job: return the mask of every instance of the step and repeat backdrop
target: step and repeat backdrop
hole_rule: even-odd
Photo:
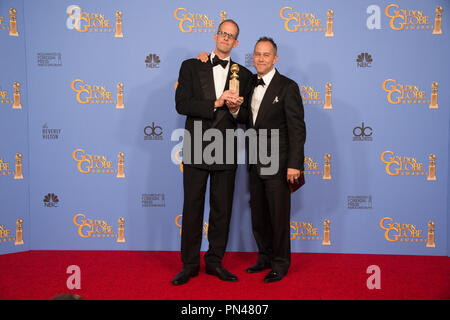
[[[255,42],[261,36],[271,36],[278,44],[278,70],[298,83],[304,104],[307,139],[305,147],[305,186],[292,195],[291,234],[292,252],[362,253],[424,255],[448,255],[450,226],[448,218],[449,196],[449,61],[449,1],[361,0],[343,1],[228,1],[221,4],[211,1],[173,1],[1,0],[0,5],[0,253],[36,250],[179,250],[183,203],[181,151],[185,117],[176,113],[174,98],[181,62],[203,51],[213,51],[213,39],[221,19],[232,18],[240,25],[239,45],[232,52],[233,59],[253,71],[252,53]],[[248,181],[245,165],[238,168],[228,251],[256,251],[251,231]],[[207,249],[209,197],[206,198],[202,251]]]

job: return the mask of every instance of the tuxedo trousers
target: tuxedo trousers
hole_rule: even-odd
[[[205,263],[213,267],[220,266],[227,246],[230,220],[231,220],[233,198],[235,181],[236,169],[224,170],[206,170],[187,165],[183,165],[183,179],[184,197],[182,223],[181,238],[181,258],[184,268],[192,270],[198,268],[200,264],[200,251],[203,233],[204,205],[208,179],[210,180],[209,199],[210,210],[209,215],[209,221],[207,230],[208,236],[209,248],[204,257]]]
[[[291,257],[290,222],[290,192],[286,176],[279,176],[263,179],[258,175],[255,166],[250,166],[250,195],[251,217],[253,234],[258,247],[258,263],[263,264],[270,265],[273,270],[283,275],[286,274],[290,265]]]

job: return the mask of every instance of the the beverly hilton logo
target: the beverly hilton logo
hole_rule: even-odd
[[[387,93],[387,98],[388,102],[395,105],[402,104],[424,104],[428,105],[430,109],[438,109],[438,82],[432,82],[431,87],[431,101],[426,95],[425,91],[416,85],[403,84],[397,83],[397,80],[393,79],[387,79],[383,81],[382,86],[383,90]]]
[[[304,12],[297,12],[291,7],[286,6],[281,9],[279,14],[281,18],[285,21],[284,26],[285,30],[289,32],[325,32],[326,37],[334,37],[333,26],[334,10],[327,10],[326,27],[323,23],[322,19],[318,18],[318,15],[314,13]]]
[[[107,19],[104,14],[96,13],[87,11],[83,11],[81,7],[77,5],[71,5],[67,7],[66,12],[68,15],[66,22],[66,27],[70,30],[75,30],[82,33],[114,33],[115,38],[123,38],[122,27],[122,11],[116,11],[113,19]]]
[[[106,156],[102,155],[94,155],[86,153],[86,151],[82,149],[77,149],[72,152],[72,157],[78,165],[76,167],[79,172],[86,174],[116,174],[116,178],[125,178],[124,169],[124,154],[121,152],[118,153],[118,160],[117,169],[115,169],[113,165],[113,161],[109,160]]]
[[[117,109],[124,109],[124,86],[122,82],[117,84],[116,96],[105,86],[96,84],[88,84],[84,81],[80,79],[76,79],[71,82],[71,89],[76,93],[75,97],[77,102],[81,104],[115,104]]]
[[[417,30],[433,30],[433,34],[442,34],[442,16],[443,8],[439,5],[435,10],[435,15],[434,20],[429,16],[424,14],[422,10],[413,9],[409,8],[402,8],[396,4],[389,4],[385,9],[385,14],[389,19],[389,25],[391,29],[396,31]]]
[[[177,8],[174,12],[174,18],[179,21],[178,26],[181,32],[186,33],[215,33],[217,27],[214,19],[212,19],[209,15],[202,13],[194,13],[190,12],[185,8]],[[223,11],[221,14],[222,20],[225,14]]]
[[[436,181],[436,155],[434,154],[429,155],[428,172],[425,172],[424,164],[418,160],[414,157],[406,156],[398,156],[392,151],[387,150],[382,153],[380,157],[381,161],[385,164],[385,172],[390,176],[427,176],[427,180],[432,181]]]

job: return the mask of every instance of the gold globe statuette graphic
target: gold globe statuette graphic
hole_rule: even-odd
[[[122,12],[120,11],[116,11],[116,28],[115,37],[118,38],[123,38],[122,27]]]
[[[17,21],[16,14],[17,12],[15,8],[10,8],[9,12],[10,16],[10,28],[9,35],[12,36],[19,36],[17,29]]]
[[[123,83],[118,83],[117,86],[117,100],[116,109],[124,109],[125,107],[123,103],[124,98],[123,97],[124,91],[124,87]]]
[[[118,235],[117,242],[119,243],[123,243],[125,242],[124,233],[124,225],[125,219],[122,217],[121,216],[118,220],[119,225],[118,228]]]
[[[438,86],[439,86],[438,82],[433,82],[432,85],[431,101],[430,102],[429,109],[437,109],[439,108],[438,103]]]
[[[116,177],[119,178],[125,178],[124,169],[124,153],[120,152],[118,154],[118,169]]]
[[[330,110],[333,109],[331,100],[332,98],[332,84],[329,82],[325,84],[326,90],[325,100],[324,109]]]
[[[16,222],[16,239],[14,244],[16,245],[20,245],[24,244],[23,237],[23,219],[19,218]]]
[[[221,21],[222,23],[225,19],[226,21],[227,13],[226,11],[225,11],[221,11],[220,14]]]
[[[441,30],[442,24],[442,13],[443,9],[442,6],[438,6],[435,11],[436,13],[435,18],[435,22],[434,29],[432,34],[442,34],[442,28]]]
[[[330,238],[330,221],[329,219],[325,219],[323,224],[324,226],[324,236],[323,238],[322,245],[326,245],[329,246],[331,245]]]
[[[330,9],[330,10],[327,11],[327,29],[325,35],[325,37],[334,37],[333,26],[333,21],[334,11]]]
[[[18,82],[14,82],[13,87],[14,93],[13,97],[14,96],[12,108],[15,109],[22,109],[20,93],[20,83]]]
[[[331,158],[331,154],[327,153],[324,157],[324,167],[323,176],[323,180],[331,180],[331,168],[330,162]]]
[[[429,157],[429,167],[427,180],[430,181],[435,181],[437,180],[436,175],[436,155],[434,154],[430,154]]]
[[[429,221],[428,224],[428,239],[426,247],[429,248],[434,248],[436,247],[435,242],[435,224],[433,221]]]
[[[16,153],[15,158],[15,172],[14,179],[23,179],[22,164],[22,154],[20,153]]]
[[[239,71],[239,67],[236,63],[231,66],[231,70],[232,74],[230,77],[229,85],[229,89],[234,91],[239,94],[239,79],[238,81],[239,76],[237,74]]]

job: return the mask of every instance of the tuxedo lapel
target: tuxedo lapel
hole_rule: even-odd
[[[200,83],[204,96],[205,100],[216,100],[217,98],[215,92],[214,82],[214,78],[212,68],[212,64],[210,60],[210,59],[205,63],[199,63],[199,69],[198,74],[199,72]]]
[[[254,126],[256,128],[261,124],[268,110],[271,106],[280,88],[280,77],[278,71],[276,71],[267,89],[261,102],[261,103]]]

